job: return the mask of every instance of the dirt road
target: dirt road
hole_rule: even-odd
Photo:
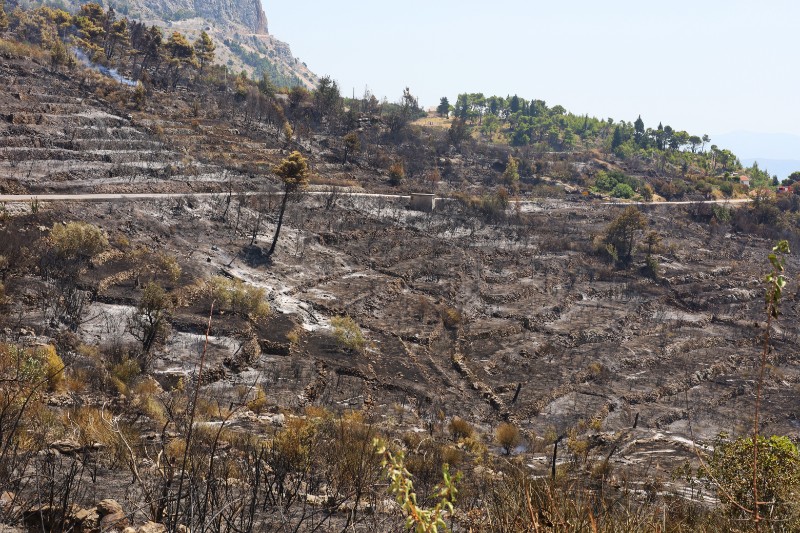
[[[109,193],[75,194],[33,194],[11,195],[0,195],[0,203],[15,203],[68,201],[77,202],[117,202],[147,200],[167,200],[172,198],[189,197],[220,197],[229,194],[223,191],[216,193]],[[356,197],[385,198],[410,199],[409,195],[395,195],[341,191],[339,194]],[[278,195],[282,192],[246,192],[232,194],[237,195],[243,194],[247,196],[266,195],[271,194]],[[309,191],[304,194],[313,195],[324,195],[331,193],[328,191]]]
[[[118,202],[144,200],[162,200],[183,197],[218,197],[228,194],[220,191],[220,193],[110,193],[82,194],[34,194],[12,195],[0,195],[0,203],[26,203],[34,201],[43,202],[68,201],[89,202]],[[730,199],[726,200],[682,201],[648,202],[603,202],[602,205],[643,205],[647,206],[668,205],[715,204],[739,204],[750,203],[752,199]],[[403,195],[351,192],[343,189],[339,194],[355,197],[400,199],[409,200],[411,196]],[[544,200],[512,200],[511,203],[528,204],[535,204],[540,203]],[[305,194],[314,195],[323,195],[330,194],[330,191],[309,191]],[[245,193],[233,193],[246,195],[273,194],[278,195],[283,193],[243,192]],[[450,200],[447,198],[437,198],[437,200]]]

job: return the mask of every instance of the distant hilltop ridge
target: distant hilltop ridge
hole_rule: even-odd
[[[217,62],[228,66],[231,71],[237,73],[243,70],[259,79],[263,73],[269,75],[277,86],[301,85],[310,88],[317,86],[318,77],[302,62],[293,56],[289,44],[280,41],[269,34],[268,19],[260,0],[94,0],[106,10],[112,8],[120,15],[164,28],[166,32],[179,31],[194,39],[202,31],[206,31],[217,44]],[[75,12],[90,0],[43,0],[28,2],[17,0],[6,0],[6,8],[18,5],[55,5]]]

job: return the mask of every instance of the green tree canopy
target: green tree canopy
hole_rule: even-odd
[[[359,136],[357,132],[353,131],[345,135],[343,139],[344,147],[344,152],[343,163],[347,164],[347,159],[348,155],[354,153],[358,152],[361,148],[361,141]]]
[[[341,100],[341,96],[339,87],[336,81],[329,76],[325,76],[321,78],[314,94],[314,106],[319,118],[328,117],[334,114],[338,111]]]
[[[181,78],[181,73],[185,68],[197,66],[197,59],[195,55],[195,49],[185,36],[178,32],[173,32],[166,44],[165,49],[168,56],[168,60],[171,66],[170,75],[173,87],[176,87]]]
[[[206,65],[214,62],[216,46],[212,40],[206,32],[202,31],[200,35],[194,44],[194,52],[199,64],[199,68],[201,75]]]
[[[259,90],[263,95],[271,98],[274,97],[278,90],[267,73],[263,73],[261,78],[258,83]]]
[[[446,96],[441,98],[439,106],[437,108],[437,113],[442,117],[447,117],[450,110],[450,106],[448,98]]]
[[[703,142],[701,137],[696,135],[692,135],[688,137],[688,142],[691,146],[692,153],[696,153],[697,149],[702,143]]]
[[[96,3],[91,3],[82,5],[74,20],[74,23],[77,29],[77,44],[95,58],[104,52],[104,48],[106,32],[105,27],[106,15],[102,7]]]
[[[147,356],[155,346],[166,338],[169,328],[169,321],[173,304],[172,300],[165,290],[158,284],[152,282],[145,285],[140,302],[129,324],[129,331],[142,345],[143,362],[147,362]]]
[[[182,62],[189,62],[195,59],[194,47],[192,46],[184,35],[178,32],[173,32],[166,44],[166,50],[170,58]]]
[[[756,470],[756,481],[759,503],[759,514],[766,520],[779,519],[788,530],[795,530],[800,524],[800,507],[797,496],[800,492],[800,452],[789,438],[781,436],[764,437],[760,435],[757,440],[758,454],[758,464]],[[705,472],[701,471],[717,491],[722,504],[732,515],[747,519],[752,516],[750,512],[754,507],[753,494],[754,468],[753,470],[754,444],[753,437],[742,437],[728,442],[723,434],[715,441],[712,454]]]
[[[292,193],[303,188],[308,184],[309,170],[307,160],[300,152],[294,151],[278,165],[274,167],[273,172],[282,180],[285,191]]]
[[[643,121],[640,115],[634,123],[634,136],[636,143],[641,147],[644,143],[644,139],[645,129]]]
[[[628,184],[624,183],[617,183],[612,190],[611,193],[612,196],[618,198],[628,199],[632,198],[635,194],[634,190]]]
[[[299,151],[294,151],[278,165],[274,167],[273,172],[283,181],[284,193],[280,213],[273,240],[267,255],[271,256],[274,252],[282,225],[288,199],[291,194],[304,189],[307,185],[309,176],[309,170],[306,158]]]
[[[117,20],[110,24],[106,33],[106,37],[104,45],[104,50],[107,60],[111,60],[118,52],[125,53],[130,45],[130,33],[127,19],[123,19]]]
[[[503,181],[515,191],[517,191],[519,187],[519,181],[520,177],[518,160],[509,154],[506,168],[503,174]]]
[[[635,247],[637,235],[647,227],[647,218],[634,206],[630,206],[624,210],[622,214],[611,223],[606,229],[604,233],[603,241],[609,254],[614,257],[617,263],[623,266],[630,264]]]

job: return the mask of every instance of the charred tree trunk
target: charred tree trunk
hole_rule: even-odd
[[[289,195],[288,191],[285,191],[281,205],[280,213],[271,247],[267,253],[267,257],[270,257],[274,252],[279,236],[282,225],[286,207]]]
[[[558,445],[565,436],[561,434],[554,443],[554,446],[551,467],[551,479],[554,481],[556,478],[556,471],[557,453]]]

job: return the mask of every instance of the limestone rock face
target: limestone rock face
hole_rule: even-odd
[[[274,83],[280,86],[301,85],[311,89],[316,86],[318,79],[305,63],[294,57],[288,44],[277,39],[269,33],[268,19],[260,0],[116,0],[113,5],[117,15],[161,27],[167,38],[174,30],[183,33],[192,41],[198,37],[201,31],[206,31],[217,46],[216,62],[229,65],[232,72],[246,71],[259,77],[264,71],[264,65],[270,65]],[[67,10],[76,12],[87,0],[59,0]],[[20,115],[11,118],[15,121],[36,120],[34,117]],[[31,4],[46,4],[45,0],[32,0]],[[105,7],[109,6],[107,2],[100,2]]]
[[[163,22],[174,23],[199,17],[220,26],[227,27],[237,27],[258,35],[268,35],[268,20],[260,0],[118,0],[112,3],[117,14],[151,23]],[[81,5],[88,2],[81,0],[62,0],[64,7],[72,11],[79,9]],[[42,0],[34,0],[31,4],[47,4]],[[98,2],[105,7],[108,8],[108,2]]]
[[[260,0],[253,0],[256,4],[256,19],[255,32],[259,33],[268,34],[268,20],[265,13],[260,4]]]
[[[193,10],[201,17],[221,22],[231,22],[241,24],[256,34],[268,34],[268,23],[266,15],[259,0],[235,0],[231,1],[215,0],[193,0]]]
[[[139,14],[144,19],[161,19],[167,21],[172,21],[200,17],[224,26],[240,25],[256,34],[268,34],[268,23],[266,15],[259,0],[123,0],[114,4],[122,7],[131,15]],[[117,7],[118,13],[121,8]]]

